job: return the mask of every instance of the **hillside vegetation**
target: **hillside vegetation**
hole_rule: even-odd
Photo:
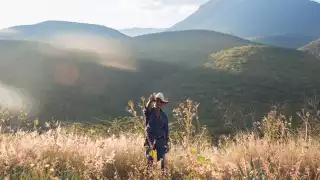
[[[214,67],[234,73],[242,73],[249,76],[260,77],[269,77],[278,81],[294,81],[305,80],[311,82],[313,82],[319,63],[316,59],[308,55],[301,52],[261,45],[251,45],[247,46],[237,47],[223,51],[213,54],[212,58],[204,65],[207,67]]]
[[[315,40],[317,41],[313,41],[304,46],[298,49],[300,50],[308,53],[315,56],[320,59],[320,40]]]

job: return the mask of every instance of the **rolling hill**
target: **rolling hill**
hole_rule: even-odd
[[[5,29],[0,30],[0,39],[17,40],[28,40],[49,43],[58,47],[86,50],[90,51],[94,51],[101,54],[111,54],[115,55],[126,52],[130,53],[130,49],[132,49],[129,42],[131,37],[125,35],[114,29],[110,28],[100,25],[80,23],[75,22],[59,21],[46,21],[37,24],[16,26]]]
[[[181,64],[195,66],[203,64],[205,60],[206,60],[210,53],[219,51],[223,49],[238,46],[251,44],[252,42],[233,36],[226,34],[216,32],[212,31],[202,30],[188,30],[184,31],[165,32],[134,37],[133,42],[135,51],[139,58],[140,59],[145,59],[178,63],[183,63]]]
[[[74,22],[60,21],[46,21],[35,24],[29,25],[24,25],[16,26],[0,30],[0,37],[5,39],[28,40],[35,40],[46,41],[57,35],[64,34],[90,34],[106,38],[125,39],[129,37],[114,29],[106,27],[101,25],[81,23]]]
[[[226,33],[245,38],[260,37],[272,36],[278,34],[296,33],[319,37],[320,35],[320,3],[308,0],[270,0],[266,1],[260,0],[230,0],[226,1],[222,0],[211,0],[200,7],[196,12],[192,14],[184,20],[176,24],[168,30],[206,29]]]
[[[304,46],[298,49],[300,50],[316,56],[316,57],[320,59],[320,40],[315,40],[317,41],[313,41]]]

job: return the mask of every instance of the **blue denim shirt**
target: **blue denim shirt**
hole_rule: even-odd
[[[160,119],[157,118],[156,113],[156,108],[152,108],[149,112],[146,108],[145,110],[145,114],[147,119],[146,126],[146,134],[149,138],[152,143],[153,143],[155,139],[163,137],[167,143],[168,139],[168,136],[169,131],[168,128],[168,118],[166,114],[161,110],[160,113]]]

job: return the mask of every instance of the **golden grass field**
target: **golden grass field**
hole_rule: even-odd
[[[313,132],[312,120],[303,121],[301,128],[293,129],[288,118],[275,111],[271,111],[260,123],[259,131],[239,132],[233,137],[224,136],[216,146],[211,145],[203,132],[204,128],[196,135],[191,136],[187,134],[170,144],[170,151],[167,155],[166,170],[165,178],[160,176],[160,164],[155,165],[152,170],[146,172],[146,159],[144,155],[143,138],[142,134],[137,132],[119,132],[118,134],[105,136],[100,134],[80,133],[78,128],[59,127],[40,134],[36,131],[12,133],[1,133],[0,138],[0,179],[7,179],[160,179],[283,179],[319,179],[320,167],[320,139]],[[180,126],[188,127],[192,120],[182,113],[181,118],[185,123],[180,122]],[[305,113],[300,117],[313,118],[311,114]],[[185,132],[191,132],[185,128]]]

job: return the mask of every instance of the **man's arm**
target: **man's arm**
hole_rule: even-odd
[[[152,123],[154,122],[149,122],[150,120],[150,114],[152,110],[153,106],[152,108],[152,104],[155,100],[154,95],[153,93],[152,95],[150,95],[148,102],[147,102],[144,110],[145,120],[145,132],[146,140],[147,140],[149,145],[152,146],[153,146],[154,143],[152,137],[152,131],[153,125]]]
[[[151,147],[153,147],[154,143],[153,132],[153,122],[152,120],[148,122],[146,126],[146,137],[148,142]]]
[[[146,105],[144,109],[145,121],[145,126],[147,126],[149,120],[149,116],[152,109],[152,105],[151,107],[152,104],[150,100],[149,100]]]
[[[149,119],[150,114],[152,109],[152,104],[154,101],[154,94],[152,94],[149,98],[148,102],[146,104],[144,109],[145,121],[145,126],[147,126]]]

